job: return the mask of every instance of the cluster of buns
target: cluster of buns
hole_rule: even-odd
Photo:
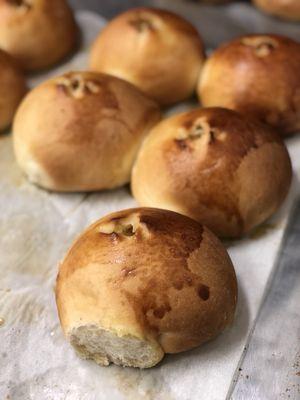
[[[143,208],[122,211],[105,217],[88,228],[73,245],[60,266],[56,289],[57,306],[63,330],[79,354],[102,365],[115,364],[145,368],[157,364],[166,353],[174,353],[193,348],[214,337],[232,322],[237,300],[237,284],[233,266],[226,251],[214,234],[224,237],[241,237],[271,216],[281,205],[289,189],[292,174],[289,155],[281,137],[300,129],[300,45],[289,39],[273,35],[245,36],[221,47],[206,60],[203,43],[196,29],[187,21],[171,12],[150,8],[137,8],[116,17],[99,35],[91,49],[89,71],[72,71],[46,81],[28,93],[19,106],[13,124],[13,137],[16,160],[30,181],[46,189],[65,192],[111,189],[131,182],[133,195]],[[69,8],[64,0],[0,0],[0,46],[13,54],[26,71],[43,68],[56,62],[73,49],[76,42],[77,28]],[[24,79],[9,57],[0,52],[0,81],[4,80],[6,108],[0,109],[0,128],[8,125],[25,89]],[[161,120],[160,108],[189,98],[197,92],[204,107]]]

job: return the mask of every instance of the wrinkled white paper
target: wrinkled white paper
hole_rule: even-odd
[[[53,292],[58,263],[75,237],[89,224],[109,212],[137,205],[126,187],[118,190],[89,194],[57,194],[44,191],[28,183],[22,175],[15,162],[10,134],[0,137],[0,319],[0,395],[0,399],[21,400],[122,400],[126,399],[167,400],[218,400],[225,399],[247,342],[248,336],[259,308],[267,281],[271,273],[290,209],[298,187],[296,176],[290,194],[280,212],[248,238],[227,244],[231,256],[236,269],[239,283],[239,304],[234,325],[215,340],[197,349],[180,354],[167,356],[158,366],[149,370],[140,370],[115,366],[101,367],[92,362],[79,359],[65,340],[59,325]],[[84,69],[87,64],[87,50],[91,41],[105,22],[101,17],[81,11],[77,16],[83,32],[83,42],[81,51],[66,64],[52,71],[49,76],[69,69]],[[293,137],[288,142],[296,171],[300,172],[300,138]],[[48,76],[44,74],[31,79],[32,87]]]

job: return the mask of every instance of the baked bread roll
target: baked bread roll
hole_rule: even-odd
[[[288,38],[276,35],[248,35],[234,40],[222,46],[213,53],[204,66],[198,85],[198,94],[204,107],[220,106],[237,110],[256,117],[278,129],[284,135],[294,133],[300,130],[300,44]]]
[[[113,363],[124,366],[144,368],[152,367],[162,359],[165,353],[176,353],[194,348],[213,338],[232,322],[237,302],[237,284],[234,269],[226,250],[217,238],[207,229],[195,221],[176,213],[164,210],[144,208],[126,210],[110,214],[90,226],[74,243],[60,266],[56,287],[56,299],[60,320],[64,333],[81,357],[91,359],[102,365]]]
[[[48,189],[59,191],[88,191],[113,188],[129,182],[132,165],[140,145],[150,127],[160,119],[160,112],[156,103],[144,96],[139,90],[129,83],[108,75],[89,72],[71,72],[64,75],[48,80],[30,92],[25,98],[18,109],[13,125],[15,154],[17,161],[31,182]]]
[[[204,59],[204,51],[202,42],[197,31],[190,23],[179,16],[167,11],[151,8],[139,8],[129,10],[112,20],[100,33],[91,50],[90,65],[91,69],[117,76],[131,82],[162,105],[167,105],[181,101],[191,96],[195,90],[198,78]]]
[[[272,14],[279,17],[291,20],[300,21],[300,0],[253,0],[254,4],[263,10],[264,12]]]
[[[8,54],[1,50],[0,51],[0,131],[8,127],[11,123],[16,109],[26,91],[26,86],[25,79],[21,71],[14,60]]]
[[[169,209],[189,216],[209,227],[216,235],[223,237],[241,237],[273,214],[281,204],[287,193],[291,182],[291,163],[285,145],[275,132],[266,126],[251,120],[233,111],[217,108],[197,109],[170,117],[154,127],[143,144],[133,169],[132,178],[132,193],[140,205]]]
[[[73,50],[77,41],[77,29],[72,12],[65,0],[0,0],[0,47],[12,55],[17,59],[24,69],[29,71],[33,71],[52,66]]]

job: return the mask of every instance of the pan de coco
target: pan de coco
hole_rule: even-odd
[[[0,0],[0,47],[15,57],[26,70],[31,71],[40,69],[51,66],[60,60],[70,52],[75,47],[77,36],[77,28],[70,8],[65,0]]]
[[[277,128],[284,135],[300,131],[300,44],[288,38],[276,35],[248,35],[234,40],[222,46],[213,53],[204,66],[198,85],[198,94],[204,107],[219,106],[234,109],[256,117]]]
[[[181,101],[191,96],[195,90],[198,78],[204,59],[203,44],[196,30],[190,23],[179,16],[170,12],[159,9],[149,8],[138,8],[127,11],[111,21],[98,36],[91,50],[90,65],[91,69],[117,76],[134,84],[152,98],[164,106]]]
[[[192,219],[170,211],[146,208],[136,208],[113,213],[99,220],[89,227],[74,243],[60,266],[56,287],[56,300],[61,324],[64,332],[81,357],[91,359],[102,365],[107,365],[112,362],[119,365],[146,368],[153,366],[161,360],[165,353],[175,353],[191,349],[213,338],[232,322],[237,300],[237,284],[233,265],[224,247],[210,231]]]
[[[154,127],[143,144],[133,169],[132,178],[132,192],[140,205],[169,209],[189,216],[209,227],[216,234],[223,237],[238,237],[248,232],[275,212],[281,204],[289,189],[291,178],[291,165],[289,155],[283,142],[269,127],[258,122],[250,120],[236,112],[219,108],[197,109],[170,117]]]
[[[24,95],[26,90],[26,86],[25,79],[21,71],[18,67],[15,61],[6,53],[0,50],[0,131],[4,129],[10,125],[12,121],[15,111],[19,103]]]
[[[45,188],[60,191],[90,191],[117,187],[129,181],[131,168],[138,149],[149,128],[160,119],[160,113],[157,105],[129,83],[117,78],[104,74],[88,72],[71,72],[64,75],[48,80],[30,92],[25,98],[18,109],[13,126],[15,155],[20,166],[32,182]]]
[[[254,4],[260,8],[267,13],[269,13],[279,17],[297,21],[300,21],[300,0],[253,0]]]

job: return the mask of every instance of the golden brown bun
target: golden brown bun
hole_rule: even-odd
[[[260,8],[267,13],[272,14],[276,16],[288,19],[298,21],[300,20],[300,0],[253,0],[254,4]]]
[[[76,43],[77,35],[77,29],[72,12],[65,0],[0,0],[0,47],[15,57],[26,70],[32,71],[48,67],[59,61],[73,49]]]
[[[90,60],[90,67],[95,70],[111,74],[124,79],[134,84],[152,98],[161,104],[166,105],[181,101],[191,96],[196,88],[197,81],[204,59],[203,44],[196,30],[190,23],[179,16],[167,11],[151,8],[139,8],[129,10],[112,20],[99,35],[92,48]]]
[[[106,216],[89,227],[75,242],[67,254],[60,267],[56,288],[56,299],[60,320],[64,332],[81,356],[93,359],[100,364],[107,365],[111,362],[122,365],[144,368],[153,366],[161,360],[165,353],[176,353],[193,348],[213,338],[232,322],[237,300],[237,284],[234,269],[226,250],[220,242],[208,229],[191,219],[170,211],[147,208],[138,208],[117,212]]]
[[[26,86],[25,79],[21,71],[18,67],[15,61],[6,53],[0,50],[0,131],[6,128],[11,124],[13,117],[18,105],[20,102],[26,91]]]
[[[139,90],[129,83],[108,75],[89,72],[71,72],[61,76],[48,80],[30,92],[25,98],[18,109],[13,125],[15,153],[18,163],[31,181],[45,188],[60,191],[87,191],[111,188],[125,184],[129,181],[132,165],[139,147],[149,128],[160,119],[160,113],[157,105],[151,100],[145,97]]]
[[[214,52],[205,65],[198,86],[198,94],[204,107],[220,106],[237,110],[256,117],[269,124],[279,129],[281,134],[286,135],[300,130],[300,44],[291,39],[276,35],[251,35],[238,38],[222,46]]]
[[[248,232],[275,212],[281,204],[289,189],[291,178],[291,165],[288,153],[282,140],[268,127],[230,110],[215,108],[209,109],[197,109],[171,117],[154,127],[145,141],[140,151],[132,173],[132,192],[140,205],[165,208],[187,215],[209,227],[217,236],[228,237],[238,237]]]

